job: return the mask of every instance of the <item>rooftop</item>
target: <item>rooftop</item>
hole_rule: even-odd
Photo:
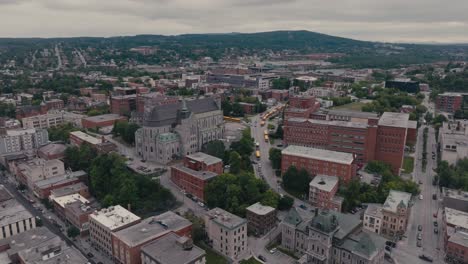
[[[307,122],[313,124],[325,125],[342,127],[355,128],[359,128],[364,129],[368,127],[368,124],[363,122],[359,122],[339,121],[335,121],[323,120],[313,119],[295,118],[291,118],[287,120],[289,121],[287,122],[296,122],[300,123]]]
[[[87,187],[83,182],[79,182],[77,183],[63,187],[52,190],[51,191],[51,196],[53,196],[58,197],[76,193],[78,193],[80,190],[87,189]]]
[[[352,164],[354,160],[353,154],[322,149],[291,145],[286,148],[282,150],[282,155],[290,155],[319,160],[338,163],[343,164]]]
[[[34,185],[39,188],[45,188],[60,184],[63,184],[71,181],[75,181],[78,177],[85,176],[86,172],[79,170],[81,171],[70,172],[66,172],[66,174],[65,175],[61,175],[49,178],[35,182]]]
[[[247,223],[246,219],[240,217],[230,213],[220,208],[214,208],[207,212],[206,215],[209,216],[210,220],[228,229],[233,229],[237,227]]]
[[[124,118],[123,117],[117,114],[103,114],[105,115],[100,115],[89,117],[83,118],[83,120],[85,120],[93,122],[100,122],[109,121],[118,120],[122,118]]]
[[[146,255],[162,264],[182,264],[191,263],[198,259],[202,257],[206,254],[204,250],[196,246],[189,249],[184,249],[183,244],[183,238],[180,237],[173,233],[170,233],[146,245],[141,249],[142,253]]]
[[[364,112],[348,110],[328,110],[327,113],[328,115],[347,116],[357,118],[378,118],[378,116],[376,113]]]
[[[0,185],[0,203],[7,200],[12,199],[12,196],[11,195],[4,186],[5,185]]]
[[[442,189],[443,195],[443,196],[448,197],[454,199],[462,200],[464,201],[468,201],[468,192],[460,191],[462,190],[457,190],[446,188],[445,187]]]
[[[186,167],[180,164],[179,164],[174,166],[171,168],[177,169],[199,179],[204,180],[208,180],[217,176],[219,175],[215,173],[210,171],[197,171]]]
[[[51,143],[41,147],[38,151],[39,151],[47,155],[54,155],[61,154],[65,152],[66,146],[63,144],[55,143]]]
[[[337,185],[338,185],[339,180],[338,177],[334,176],[318,175],[312,179],[312,180],[309,185],[310,187],[314,187],[324,191],[329,192]]]
[[[90,215],[90,218],[111,230],[111,231],[126,225],[134,222],[140,220],[140,217],[137,216],[119,205],[116,205],[97,211]]]
[[[216,157],[206,154],[202,152],[197,152],[190,155],[187,155],[186,158],[200,162],[202,162],[206,164],[206,165],[210,165],[222,162],[222,160]]]
[[[169,211],[162,214],[152,217],[145,219],[139,223],[132,226],[126,228],[115,233],[115,236],[123,242],[130,247],[140,245],[145,242],[152,240],[152,239],[160,237],[165,234],[173,231],[177,231],[192,225],[190,221],[174,213],[174,212]]]
[[[468,247],[468,232],[465,230],[456,230],[455,232],[451,234],[448,240],[449,241],[453,243],[461,245],[465,247]]]
[[[33,218],[33,216],[28,210],[15,200],[14,199],[10,199],[0,203],[0,226],[5,226],[7,225],[16,223],[25,219]]]
[[[405,113],[384,112],[380,118],[377,125],[382,126],[397,127],[404,128],[408,128],[409,114]]]
[[[61,240],[46,227],[36,227],[36,228],[17,234],[2,240],[0,240],[0,247],[5,245],[9,245],[8,254],[10,255],[14,255],[18,252],[26,249],[35,247],[40,244],[52,239]]]
[[[408,208],[410,200],[411,200],[411,195],[410,193],[392,190],[390,190],[389,194],[382,208],[387,211],[389,211],[395,213],[397,212],[398,207],[401,207]]]
[[[7,130],[6,133],[7,136],[16,136],[28,134],[32,134],[36,133],[36,129],[32,128],[30,129],[23,129]]]
[[[348,251],[360,256],[366,259],[370,260],[374,258],[374,256],[383,250],[385,246],[386,239],[374,233],[364,230],[352,235],[345,239],[341,247]]]
[[[465,229],[468,230],[468,213],[450,208],[445,207],[445,218],[447,225],[455,227],[460,227]]]
[[[102,140],[92,136],[88,134],[81,131],[73,131],[75,132],[70,132],[70,135],[72,135],[80,139],[89,143],[89,144],[96,145],[102,143]]]
[[[78,201],[82,203],[83,204],[89,204],[89,200],[88,200],[79,194],[72,194],[68,195],[59,197],[54,197],[53,200],[54,201],[63,208],[65,207],[65,205]]]
[[[259,202],[256,203],[246,208],[246,210],[247,210],[257,215],[266,215],[270,213],[275,211],[275,208],[269,206],[265,206],[263,205]]]
[[[368,204],[366,209],[365,211],[365,215],[374,216],[372,217],[381,218],[383,217],[382,212],[382,205],[380,204],[371,203],[369,204]]]

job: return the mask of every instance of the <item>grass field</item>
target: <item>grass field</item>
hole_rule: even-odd
[[[413,172],[414,164],[414,158],[412,157],[404,157],[403,166],[404,173],[411,173]]]
[[[224,257],[220,255],[212,249],[202,242],[197,243],[195,244],[206,251],[206,264],[228,264],[228,262]]]
[[[362,102],[354,102],[352,103],[339,106],[333,107],[330,109],[337,110],[346,110],[361,111],[362,106],[366,104]]]

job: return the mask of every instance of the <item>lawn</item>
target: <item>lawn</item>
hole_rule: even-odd
[[[413,172],[414,164],[414,158],[412,157],[404,157],[403,166],[404,173],[411,173]]]
[[[228,262],[224,257],[220,255],[208,246],[202,242],[200,242],[195,244],[206,251],[206,264],[228,264]]]
[[[334,107],[331,108],[334,110],[349,110],[358,111],[362,111],[361,108],[366,104],[362,102],[354,102],[352,103],[343,105]]]

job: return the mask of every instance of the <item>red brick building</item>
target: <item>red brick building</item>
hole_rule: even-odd
[[[304,169],[309,172],[310,175],[320,175],[336,176],[342,181],[346,183],[356,176],[355,154],[339,152],[322,149],[290,145],[282,151],[281,168],[283,174],[287,171],[289,167],[294,166],[299,170]]]
[[[171,179],[178,187],[191,194],[197,198],[203,201],[205,200],[205,195],[204,190],[207,183],[212,179],[223,172],[223,164],[221,159],[199,152],[191,155],[187,155],[184,160],[184,165],[171,166]]]
[[[33,188],[34,194],[40,199],[44,199],[48,198],[53,190],[58,189],[76,184],[87,178],[87,174],[83,171],[74,171],[76,172],[71,172],[64,175],[53,177],[43,180],[35,182]]]
[[[115,122],[120,121],[127,121],[127,118],[118,114],[103,114],[105,115],[101,115],[84,118],[82,120],[82,126],[85,128],[98,128],[110,126],[114,125]]]
[[[312,113],[316,112],[320,107],[320,103],[314,99],[316,98],[312,96],[292,96],[289,100],[289,104],[287,108],[285,110],[285,119],[296,117],[299,118],[310,118]]]
[[[242,108],[245,114],[254,114],[255,112],[255,104],[249,103],[240,102],[239,104]]]
[[[70,137],[69,135],[70,143],[73,145],[79,147],[83,144],[87,144],[91,146],[93,148],[99,153],[107,153],[111,151],[117,150],[117,146],[111,142],[105,140],[104,136],[100,139],[92,136],[80,131],[73,131],[75,132],[70,132]]]
[[[289,95],[289,91],[287,90],[271,90],[271,98],[276,99],[278,101],[284,101],[288,100]]]
[[[50,100],[45,102],[45,103],[48,110],[57,109],[55,110],[60,110],[64,108],[64,101],[60,99],[54,99]]]
[[[61,159],[64,158],[65,154],[66,147],[64,144],[56,143],[51,143],[46,145],[45,145],[38,149],[37,153],[40,158],[47,160],[57,159]]]
[[[445,207],[445,214],[443,214],[442,232],[441,232],[444,237],[444,245],[446,253],[446,257],[454,261],[451,263],[468,263],[468,224],[466,220],[468,217],[468,213],[450,208]]]
[[[112,234],[112,245],[114,262],[124,264],[141,264],[141,248],[151,242],[172,232],[180,236],[191,237],[192,223],[188,220],[170,211],[169,211],[160,215],[148,218],[139,223],[116,232]]]
[[[337,176],[316,175],[309,185],[309,200],[312,205],[317,208],[324,209],[332,210],[336,211],[341,212],[341,208],[343,200],[343,197],[335,196],[338,190],[339,184],[339,180]]]
[[[121,115],[128,114],[136,110],[137,106],[136,108],[137,95],[133,94],[134,95],[124,95],[112,96],[110,100],[111,112],[111,113]]]
[[[460,93],[444,93],[438,95],[436,101],[436,109],[440,111],[451,113],[454,113],[462,108],[463,100],[463,95]]]
[[[352,153],[356,155],[356,160],[358,164],[362,164],[372,160],[380,160],[389,163],[396,174],[402,166],[404,148],[406,143],[415,142],[416,138],[416,121],[409,121],[409,115],[404,113],[392,113],[386,112],[378,119],[371,118],[347,117],[341,114],[337,115],[321,115],[328,120],[322,120],[298,118],[291,118],[285,121],[284,130],[284,143],[292,145],[296,145],[322,148],[335,151]]]
[[[144,113],[145,109],[149,110],[154,107],[158,105],[164,105],[177,103],[180,100],[176,97],[172,97],[164,95],[158,92],[152,92],[154,93],[138,94],[137,93],[136,106],[136,111],[139,113]]]

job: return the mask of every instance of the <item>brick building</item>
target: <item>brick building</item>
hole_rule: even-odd
[[[453,93],[445,92],[447,93],[440,94],[437,96],[436,101],[436,109],[443,112],[454,113],[462,108],[463,102],[463,94],[459,93]]]
[[[312,96],[291,96],[289,100],[289,102],[288,106],[285,110],[285,119],[294,118],[292,117],[303,118],[310,118],[312,113],[316,112],[320,107],[320,103],[314,99],[316,98]]]
[[[276,212],[275,208],[269,206],[265,206],[258,202],[246,208],[246,218],[248,222],[247,225],[249,232],[253,233],[257,236],[261,236],[267,233],[276,225]]]
[[[446,253],[447,258],[454,261],[451,263],[468,263],[468,225],[467,221],[468,217],[468,213],[449,208],[445,208],[445,213],[442,219],[443,223],[441,229],[442,227],[442,232],[441,232],[444,237],[444,246]]]
[[[69,138],[72,145],[79,147],[83,144],[87,144],[96,150],[97,152],[102,153],[107,153],[111,151],[117,150],[117,146],[111,142],[105,140],[104,136],[100,139],[80,131],[73,131],[75,132],[70,132]]]
[[[382,235],[388,238],[393,238],[399,235],[403,235],[406,231],[406,228],[408,223],[411,210],[410,206],[411,194],[405,192],[390,190],[389,194],[385,202],[382,207],[382,213],[383,219],[381,227],[381,235]]]
[[[207,183],[212,179],[223,172],[223,164],[221,159],[211,156],[201,152],[198,152],[191,155],[187,155],[184,160],[184,165],[176,165],[171,167],[171,179],[178,187],[191,194],[200,200],[204,201],[205,196],[204,189]]]
[[[131,95],[123,95],[111,96],[110,103],[111,113],[121,115],[129,114],[137,109],[137,97],[136,93]]]
[[[60,99],[50,99],[52,100],[45,101],[45,102],[47,109],[47,110],[51,110],[55,109],[56,110],[60,110],[64,108],[64,101]]]
[[[43,146],[38,149],[37,153],[40,158],[47,160],[57,159],[61,159],[64,158],[65,154],[66,147],[64,144],[56,143],[50,143],[48,144]]]
[[[290,166],[294,166],[299,170],[303,168],[308,171],[310,175],[319,175],[337,176],[342,181],[346,183],[356,176],[355,156],[350,153],[339,152],[321,149],[290,145],[282,151],[281,167],[282,173],[286,172]]]
[[[363,164],[372,160],[379,160],[391,164],[393,172],[398,173],[402,165],[405,144],[416,141],[416,121],[409,121],[409,115],[405,113],[393,113],[385,112],[379,119],[373,118],[347,116],[343,114],[333,115],[330,114],[318,115],[314,113],[314,117],[320,118],[325,120],[297,118],[292,118],[285,121],[284,130],[284,143],[291,145],[297,145],[321,148],[336,151],[352,153],[356,155],[356,160],[358,164]]]
[[[275,99],[280,102],[288,100],[289,96],[289,91],[287,90],[271,90],[271,98]]]
[[[255,112],[255,104],[249,103],[240,102],[239,104],[242,108],[244,113],[247,114],[254,114]]]
[[[87,173],[81,170],[73,172],[67,171],[66,170],[65,174],[57,176],[34,182],[33,187],[33,191],[34,195],[40,199],[44,199],[48,198],[53,190],[73,185],[87,179]]]
[[[129,264],[141,264],[141,248],[151,242],[168,234],[173,232],[179,236],[191,237],[192,223],[188,220],[170,211],[144,220],[139,223],[116,232],[112,233],[113,256],[116,263]]]
[[[117,114],[103,114],[105,115],[101,115],[84,118],[82,120],[82,126],[85,128],[100,128],[114,125],[115,122],[120,121],[127,121],[127,117],[121,116]]]
[[[343,204],[343,197],[335,196],[338,190],[339,182],[339,178],[335,176],[317,175],[312,180],[309,185],[309,202],[315,207],[321,209],[327,209],[336,211],[341,212],[342,202]]]

